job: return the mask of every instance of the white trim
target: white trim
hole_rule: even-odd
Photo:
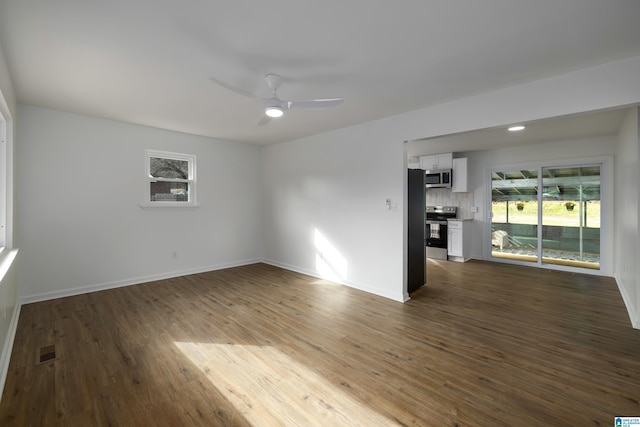
[[[484,178],[489,180],[486,186],[487,222],[483,232],[485,245],[483,249],[487,255],[486,259],[490,261],[511,264],[593,275],[611,277],[613,269],[613,260],[611,256],[613,245],[613,234],[609,232],[613,227],[613,206],[614,202],[613,173],[613,155],[580,158],[549,160],[542,160],[530,162],[523,162],[486,168]],[[552,167],[575,167],[582,165],[600,165],[601,169],[600,177],[601,181],[601,210],[600,269],[596,270],[551,264],[543,264],[539,258],[537,262],[526,262],[496,258],[491,255],[491,229],[492,225],[491,208],[492,193],[491,174],[497,171],[528,169],[536,169]]]
[[[282,263],[275,261],[255,258],[241,261],[225,263],[209,266],[191,269],[181,270],[146,276],[122,280],[78,287],[64,290],[48,292],[19,297],[19,304],[27,304],[89,293],[99,291],[106,290],[135,285],[161,280],[218,270],[249,265],[257,263],[264,263],[295,272],[318,278],[323,279],[317,272]],[[359,284],[347,281],[348,282],[338,284],[343,285],[370,293],[396,301],[401,302],[406,302],[409,298]]]
[[[7,159],[7,148],[8,144],[7,131],[7,122],[2,113],[2,109],[0,109],[0,171],[4,171],[0,173],[0,247],[6,246],[7,226],[7,186],[9,169]]]
[[[175,208],[187,208],[198,207],[197,203],[196,178],[196,155],[149,149],[145,149],[145,167],[144,172],[146,181],[145,186],[144,202],[138,205],[143,209],[154,209],[158,208],[165,209],[168,207]],[[189,165],[188,175],[188,179],[178,179],[154,178],[150,176],[150,160],[152,157],[176,160],[187,161]],[[150,201],[151,183],[154,181],[179,182],[184,182],[188,184],[188,202],[164,201]]]
[[[636,329],[640,329],[640,319],[639,315],[635,310],[634,305],[626,291],[626,288],[623,286],[619,276],[616,274],[614,277],[615,281],[627,310],[630,320],[632,327]]]
[[[9,327],[0,358],[0,399],[2,397],[6,380],[13,347],[21,308],[21,304],[18,302],[13,311],[13,315]]]
[[[349,287],[358,290],[379,296],[398,302],[403,303],[411,299],[402,294],[392,293],[383,290],[369,287],[365,285],[359,284],[351,281],[337,282],[334,281],[335,283]],[[263,259],[261,262],[277,267],[281,268],[320,279],[325,279],[316,271],[287,264],[276,261]]]
[[[202,273],[229,268],[259,263],[260,259],[250,259],[247,260],[220,264],[198,268],[174,271],[153,275],[145,276],[117,281],[91,285],[78,287],[59,291],[47,292],[21,297],[19,300],[20,304],[25,304],[72,296],[99,291],[140,284],[149,282]]]
[[[146,210],[158,210],[162,211],[173,210],[186,210],[199,208],[200,206],[196,204],[183,203],[171,202],[152,202],[147,203],[143,203],[138,205],[141,209]]]
[[[19,314],[21,306],[16,297],[12,312],[13,311],[0,356],[0,399],[4,389],[4,385],[6,380],[9,365],[18,322]],[[12,267],[15,269],[15,265],[13,265],[19,250],[15,249],[2,254],[0,265],[0,287],[6,275]]]
[[[4,277],[11,267],[17,255],[18,251],[16,248],[7,252],[5,257],[3,255],[0,265],[0,283],[4,278]],[[0,253],[4,252],[4,248],[0,248]]]

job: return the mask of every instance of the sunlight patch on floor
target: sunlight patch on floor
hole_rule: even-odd
[[[325,279],[316,279],[318,280],[313,280],[308,283],[310,283],[314,285],[332,287],[344,286],[340,283]]]
[[[287,355],[273,347],[209,343],[175,342],[176,347],[197,366],[202,372],[235,407],[239,410],[249,423],[258,426],[280,425],[285,426],[398,426],[395,422],[384,417],[358,401],[313,371],[292,359]]]

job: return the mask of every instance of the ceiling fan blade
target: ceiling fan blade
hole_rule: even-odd
[[[261,98],[253,94],[224,82],[213,77],[208,77],[212,82],[230,91],[246,97],[258,100],[262,103],[265,113],[263,117],[257,123],[258,126],[263,126],[269,123],[273,117],[281,117],[283,112],[291,108],[296,108],[310,110],[322,110],[334,107],[340,104],[344,100],[341,98],[315,99],[311,100],[295,101],[285,101],[277,97],[276,92],[282,82],[282,77],[274,74],[267,74],[265,77],[267,85],[272,91],[271,98]]]
[[[212,77],[208,78],[213,82],[220,86],[238,94],[254,99],[261,99],[256,96],[250,93],[238,88],[228,84],[222,81]]]
[[[286,104],[288,104],[288,108],[299,108],[309,110],[322,110],[334,107],[340,104],[343,100],[343,98],[333,98],[329,99],[319,99],[304,101],[285,101]]]
[[[271,121],[271,117],[270,117],[265,114],[257,123],[258,126],[263,126],[267,124]]]

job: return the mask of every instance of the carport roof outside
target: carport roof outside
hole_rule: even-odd
[[[579,167],[542,168],[542,184],[544,200],[575,201],[581,201],[600,200],[600,165]],[[492,201],[522,201],[537,200],[538,194],[538,169],[529,169],[525,170],[497,171],[492,173]]]

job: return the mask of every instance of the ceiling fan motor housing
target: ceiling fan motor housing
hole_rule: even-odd
[[[265,79],[268,86],[274,93],[275,95],[275,91],[279,88],[282,83],[282,77],[278,75],[274,74],[267,74],[266,76],[265,74]]]
[[[281,101],[279,98],[275,97],[270,97],[272,98],[265,99],[263,102],[264,107],[267,108],[283,108],[286,106],[282,105],[287,103]]]

